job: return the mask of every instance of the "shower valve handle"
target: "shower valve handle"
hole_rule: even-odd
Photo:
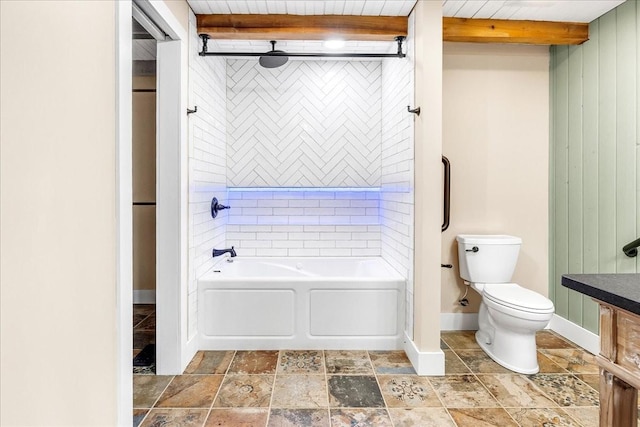
[[[479,248],[477,246],[473,246],[471,249],[467,249],[464,251],[469,252],[473,252],[475,253],[479,251]]]
[[[226,206],[219,203],[218,199],[215,196],[212,200],[211,205],[211,214],[213,218],[216,218],[219,211],[226,209],[230,209],[230,206]]]

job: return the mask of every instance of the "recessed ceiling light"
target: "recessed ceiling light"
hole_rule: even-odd
[[[329,49],[339,49],[345,46],[345,40],[333,39],[332,40],[328,40],[324,41],[323,46]]]

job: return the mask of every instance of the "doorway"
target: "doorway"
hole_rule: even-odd
[[[132,418],[132,350],[133,345],[132,322],[133,288],[133,241],[132,112],[132,18],[136,9],[152,21],[164,35],[157,38],[156,85],[156,216],[155,235],[156,239],[155,260],[156,288],[155,292],[156,326],[156,373],[161,374],[179,374],[182,370],[186,344],[186,310],[181,306],[186,305],[186,267],[187,263],[186,176],[186,142],[186,97],[182,96],[182,82],[187,76],[182,70],[184,63],[186,68],[187,33],[164,3],[146,0],[124,1],[116,2],[117,18],[117,32],[116,51],[118,67],[116,80],[117,114],[117,235],[117,257],[118,271],[117,290],[118,324],[118,425],[130,425]]]

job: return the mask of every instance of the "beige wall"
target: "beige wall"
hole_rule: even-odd
[[[190,8],[186,0],[164,0],[164,2],[180,24],[185,32],[188,32],[189,26],[189,16]]]
[[[421,106],[421,115],[415,118],[415,223],[414,280],[414,341],[418,349],[423,352],[440,352],[440,318],[437,305],[440,293],[440,248],[435,244],[440,236],[440,211],[439,204],[434,204],[433,200],[438,199],[442,186],[441,175],[432,172],[439,169],[441,160],[442,140],[442,30],[441,25],[442,7],[439,2],[418,2],[414,11],[416,20],[415,43],[415,105]]]
[[[513,281],[544,295],[548,295],[548,186],[549,120],[549,52],[546,46],[519,46],[446,43],[444,48],[443,81],[443,154],[450,159],[452,167],[451,200],[451,226],[442,236],[442,262],[454,264],[454,270],[442,270],[442,312],[477,312],[479,297],[471,290],[469,294],[470,306],[464,310],[457,302],[465,288],[459,276],[455,235],[465,233],[499,233],[520,236],[523,242]]]
[[[113,1],[88,1],[4,2],[0,3],[1,102],[0,107],[1,171],[1,196],[0,239],[1,260],[0,425],[71,426],[116,425],[116,357],[116,238],[115,29],[115,7]]]

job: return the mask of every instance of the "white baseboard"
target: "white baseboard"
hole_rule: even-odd
[[[573,342],[593,354],[598,354],[600,350],[600,337],[597,335],[581,327],[574,323],[555,314],[554,314],[549,325],[549,329],[550,329],[567,339]]]
[[[440,318],[440,328],[442,331],[459,330],[478,330],[478,313],[441,313]]]
[[[133,304],[156,304],[156,290],[133,290]]]
[[[404,350],[412,364],[417,374],[423,376],[442,376],[445,372],[445,359],[444,352],[440,350],[433,352],[422,352],[418,350],[414,343],[405,332],[404,337]]]

